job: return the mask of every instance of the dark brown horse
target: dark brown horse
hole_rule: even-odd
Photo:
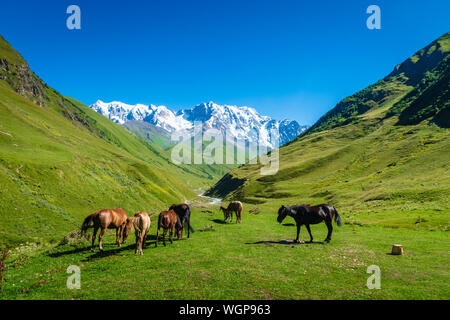
[[[287,207],[283,205],[279,208],[277,220],[280,224],[286,216],[291,216],[296,221],[297,229],[297,236],[295,242],[299,243],[299,237],[300,229],[301,225],[305,225],[309,233],[310,237],[310,243],[313,239],[310,228],[310,224],[317,224],[324,221],[328,229],[328,233],[325,242],[329,242],[331,238],[333,228],[332,225],[333,216],[338,226],[342,225],[341,219],[337,211],[333,206],[325,204],[313,206],[305,205],[300,205]]]
[[[226,222],[228,218],[230,218],[230,222],[232,222],[233,212],[236,214],[236,223],[241,223],[241,219],[242,209],[243,207],[241,202],[239,201],[231,201],[226,209],[222,206],[219,208],[223,211],[224,215],[224,221]]]
[[[165,238],[168,230],[169,230],[170,242],[173,243],[173,234],[175,227],[177,231],[178,239],[180,241],[183,229],[180,228],[181,224],[177,215],[173,209],[168,211],[163,211],[159,214],[156,239],[155,246],[157,248],[158,243],[160,228],[163,228],[163,243],[165,247],[166,245]]]
[[[116,243],[120,248],[120,239],[128,217],[124,209],[120,208],[114,209],[103,209],[92,214],[87,217],[84,221],[82,225],[81,230],[82,234],[85,234],[88,228],[93,224],[94,231],[92,237],[92,246],[91,250],[94,251],[94,245],[97,232],[99,228],[101,229],[99,237],[99,247],[100,251],[103,251],[102,244],[102,239],[107,229],[116,229]]]
[[[187,224],[188,236],[187,235],[188,239],[190,236],[190,232],[196,232],[193,228],[190,223],[190,214],[191,216],[190,208],[188,204],[173,204],[169,209],[169,210],[173,210],[177,215],[179,218],[177,229],[184,229],[185,225],[186,222]]]

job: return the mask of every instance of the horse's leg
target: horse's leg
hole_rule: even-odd
[[[139,233],[136,229],[135,232],[135,236],[136,244],[135,253],[136,255],[139,251],[140,244],[139,243],[140,240]]]
[[[93,234],[92,236],[92,240],[91,251],[94,251],[94,245],[96,237],[96,235],[98,231],[98,226],[94,226]]]
[[[123,236],[123,232],[125,225],[124,223],[123,226],[122,224],[119,230],[119,237],[118,241],[120,242],[120,238],[121,240]]]
[[[122,246],[120,244],[120,227],[116,228],[116,243],[118,246],[118,247]]]
[[[190,227],[191,229],[190,224],[190,213],[187,220],[188,230],[188,234],[187,238],[190,238]]]
[[[299,240],[300,229],[301,225],[300,223],[297,223],[297,235],[295,241],[297,243],[301,242]]]
[[[327,239],[326,237],[325,242],[330,242],[333,229],[332,224],[332,222],[330,221],[325,221],[325,222],[327,226],[328,230]]]
[[[165,237],[166,237],[167,231],[169,229],[165,228],[164,227],[163,236],[163,245],[166,246]]]
[[[143,248],[146,248],[146,242],[148,231],[149,230],[145,231],[145,233],[143,239]]]
[[[157,231],[155,243],[155,247],[157,247],[159,235],[160,229],[160,228],[158,225]]]
[[[171,225],[169,233],[170,239],[171,244],[173,244],[173,237],[174,225]]]
[[[143,247],[144,235],[145,235],[143,231],[141,231],[140,234],[140,246],[139,251],[140,249],[140,255],[143,255]]]
[[[312,243],[313,241],[313,237],[311,231],[310,226],[311,225],[307,224],[305,225],[307,229],[310,236],[310,241],[308,242]]]
[[[106,231],[106,228],[103,228],[103,226],[100,232],[99,239],[99,250],[102,251],[103,251],[102,244],[102,239]]]

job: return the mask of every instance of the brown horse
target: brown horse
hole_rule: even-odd
[[[190,214],[191,216],[190,208],[188,204],[182,203],[184,204],[174,204],[170,206],[169,210],[173,210],[177,215],[179,219],[177,223],[177,228],[180,229],[184,229],[185,223],[186,221],[187,225],[187,229],[188,233],[187,237],[189,238],[190,236],[190,232],[194,233],[195,231],[193,227],[191,226],[190,221]]]
[[[342,222],[340,216],[337,211],[333,206],[327,204],[323,204],[314,206],[304,205],[299,205],[287,207],[283,205],[279,208],[277,220],[280,224],[286,216],[291,216],[296,221],[297,229],[297,236],[295,242],[299,243],[299,237],[300,229],[301,225],[305,225],[307,229],[310,236],[310,243],[314,240],[310,228],[310,224],[317,224],[324,221],[328,229],[328,233],[325,242],[330,242],[333,229],[332,224],[333,217],[338,226],[342,226]]]
[[[135,254],[139,253],[140,255],[144,255],[142,250],[145,245],[147,234],[149,230],[151,223],[150,216],[145,212],[141,211],[137,213],[133,217],[128,218],[125,227],[123,231],[123,243],[125,243],[132,228],[135,228],[136,244]]]
[[[165,238],[168,229],[169,230],[170,242],[173,243],[173,232],[175,227],[177,231],[178,239],[180,241],[183,229],[181,224],[180,219],[177,215],[173,209],[168,211],[163,211],[159,214],[157,232],[156,238],[155,247],[157,247],[158,243],[160,228],[164,228],[163,235],[163,243],[166,247]]]
[[[242,203],[239,201],[234,201],[230,202],[227,208],[221,207],[219,208],[223,211],[224,215],[224,221],[226,222],[228,218],[230,218],[230,222],[232,222],[233,212],[235,212],[236,216],[236,223],[241,223],[241,217],[243,206],[242,208]]]
[[[128,218],[126,213],[124,209],[120,208],[114,209],[103,209],[92,214],[87,217],[84,221],[82,225],[81,230],[82,234],[85,234],[88,228],[93,224],[94,231],[92,237],[92,246],[91,250],[94,251],[94,245],[97,232],[100,227],[101,230],[99,237],[99,247],[100,251],[103,251],[102,244],[102,239],[107,229],[116,229],[116,243],[120,248],[120,240],[122,233],[124,227]]]

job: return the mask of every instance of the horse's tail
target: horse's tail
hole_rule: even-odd
[[[91,225],[93,221],[95,214],[92,214],[85,218],[85,219],[81,227],[81,233],[84,234],[85,234],[87,230]]]
[[[338,226],[342,226],[342,221],[340,215],[339,215],[337,210],[335,210],[337,209],[333,207],[335,212],[335,222],[336,222]]]
[[[163,215],[164,214],[160,213],[158,219],[158,223],[157,227],[158,231],[160,227],[161,228],[163,224],[162,225]]]
[[[195,231],[193,227],[191,225],[190,221],[190,217],[191,211],[190,213],[190,208],[188,208],[187,210],[188,212],[188,216],[187,214],[188,218],[188,222],[187,220],[188,224],[188,227],[193,234]]]

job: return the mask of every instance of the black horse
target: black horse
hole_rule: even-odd
[[[186,221],[188,228],[188,239],[190,236],[190,232],[196,232],[190,224],[190,209],[189,205],[185,204],[174,204],[168,209],[170,210],[174,210],[178,217],[179,218],[177,222],[177,229],[181,228],[185,228],[184,227]]]
[[[310,237],[310,243],[313,239],[310,228],[310,224],[317,224],[324,221],[328,229],[328,234],[324,242],[329,242],[331,238],[333,228],[332,225],[333,216],[338,226],[342,225],[341,219],[337,211],[333,206],[325,204],[320,205],[313,206],[305,205],[299,205],[287,207],[283,205],[279,208],[277,220],[280,224],[284,219],[285,217],[289,215],[296,221],[297,229],[297,235],[295,242],[299,243],[299,237],[300,229],[301,225],[305,225],[309,233]]]

